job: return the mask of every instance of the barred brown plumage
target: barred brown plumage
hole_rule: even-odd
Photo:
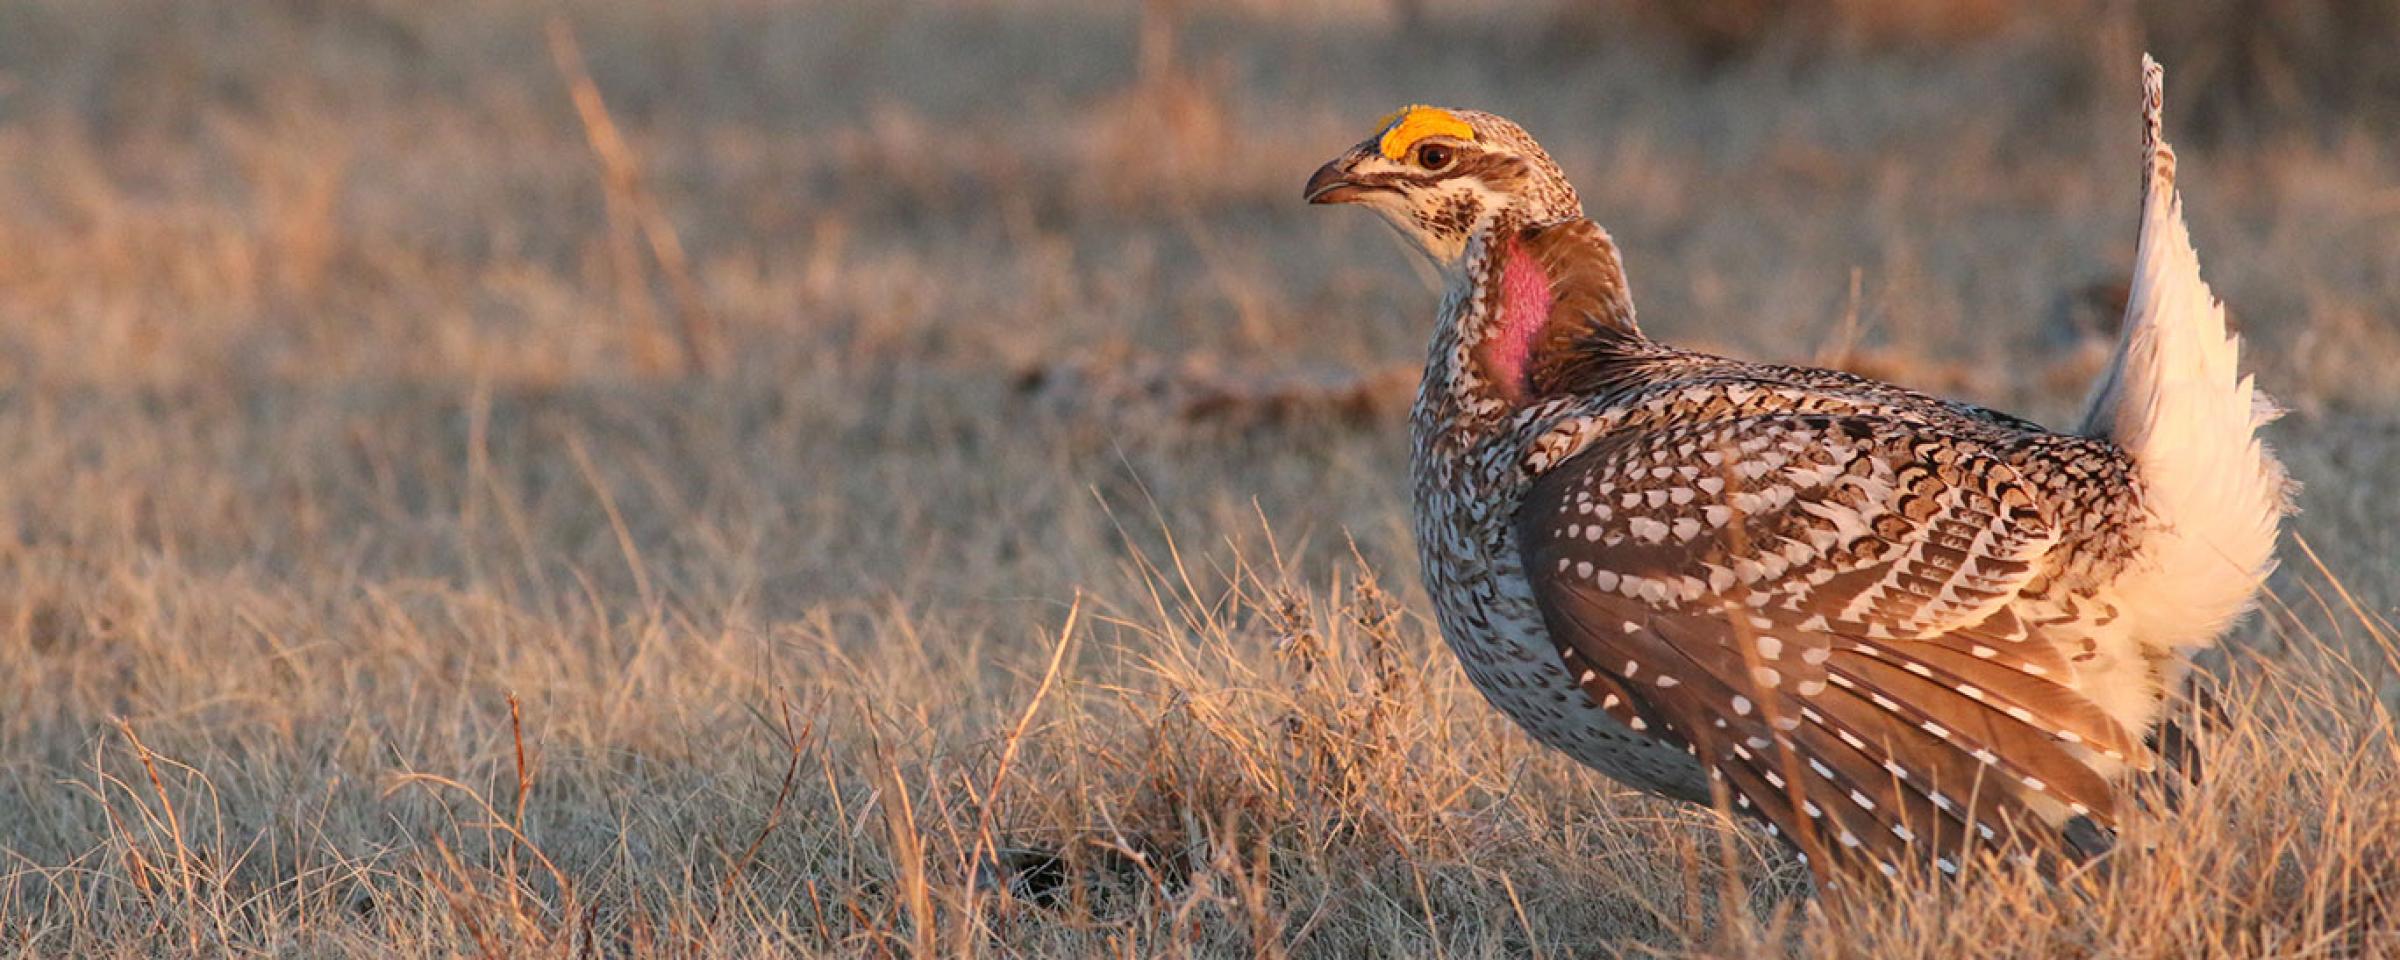
[[[2092,435],[2061,435],[2015,417],[1838,372],[1731,360],[1667,347],[1641,334],[1617,250],[1540,147],[1517,126],[1492,114],[1413,107],[1310,179],[1310,201],[1365,204],[1380,212],[1442,270],[1448,282],[1413,420],[1412,469],[1420,559],[1441,629],[1479,690],[1539,739],[1621,780],[1680,799],[1707,803],[1721,784],[1732,806],[1759,816],[1826,870],[1854,865],[1893,875],[1913,861],[1954,873],[1987,848],[2041,864],[2088,854],[2061,829],[2077,817],[2108,831],[2122,814],[2119,779],[2155,763],[2145,743],[2194,648],[2210,642],[2249,600],[2267,569],[2285,497],[2280,469],[2253,433],[2262,420],[2174,212],[2172,155],[2157,132],[2159,84],[2146,66],[2142,301],[2095,412]],[[2193,502],[2223,505],[2231,517],[2185,517]],[[2216,416],[2161,415],[2196,407]]]

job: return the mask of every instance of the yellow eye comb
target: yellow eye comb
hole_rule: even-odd
[[[1447,110],[1423,105],[1413,105],[1382,120],[1384,131],[1379,142],[1379,150],[1388,159],[1399,160],[1419,141],[1430,136],[1447,136],[1472,142],[1476,137],[1471,126]]]

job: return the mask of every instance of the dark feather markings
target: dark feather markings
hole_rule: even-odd
[[[1592,671],[1597,689],[1614,690],[1656,735],[1687,745],[1753,811],[1794,842],[1816,833],[1825,855],[1890,871],[1901,863],[1931,862],[1952,873],[1982,844],[2017,851],[2050,868],[2081,855],[2058,829],[2073,814],[2113,828],[2116,790],[2078,756],[2081,749],[2139,759],[2147,751],[2105,712],[2064,684],[2070,666],[2057,644],[2006,606],[2053,534],[2018,513],[2015,471],[1952,454],[1939,459],[1953,479],[1934,481],[1929,467],[1892,484],[1880,516],[1899,521],[1854,542],[1826,540],[1804,505],[1856,510],[1860,502],[1828,500],[1865,451],[1789,452],[1796,418],[1778,417],[1755,428],[1779,431],[1768,445],[1742,440],[1738,423],[1604,437],[1534,480],[1517,512],[1519,549],[1553,640],[1578,671]],[[1773,460],[1753,488],[1799,490],[1700,529],[1661,538],[1657,526],[1736,499],[1734,483],[1694,497],[1694,474],[1677,472],[1664,451],[1712,432],[1725,437],[1726,476],[1743,455]],[[1768,562],[1769,580],[1746,589],[1709,572],[1753,557]],[[1992,470],[1981,493],[1962,485],[1960,470]],[[1868,637],[1887,622],[1903,633]],[[1802,582],[1802,568],[1831,574]],[[1668,585],[1665,600],[1647,580]]]
[[[1918,677],[1890,664],[1857,654],[1838,652],[1829,664],[1832,682],[1865,696],[1874,704],[1901,717],[2012,780],[1997,787],[2053,796],[2073,814],[2091,816],[2107,827],[2114,827],[2115,793],[2113,787],[2045,731],[1978,704],[1937,683]]]
[[[1774,716],[1770,723],[1780,735],[1765,738],[1781,749],[1794,750],[1806,773],[1807,796],[1824,810],[1863,807],[1882,830],[1856,833],[1860,847],[1850,851],[1894,863],[1948,859],[1953,868],[1966,862],[1977,844],[2047,853],[2040,834],[2028,838],[2016,825],[2039,825],[2042,820],[2002,782],[2006,768],[1992,768],[1900,716],[1884,710],[1866,694],[1832,683],[1812,697],[1797,694],[1799,679],[1817,675],[1789,657],[1774,662],[1783,681],[1771,688],[1733,678],[1719,686],[1726,696],[1746,695],[1758,716]],[[1713,624],[1692,615],[1662,615],[1661,624],[1673,624],[1667,645],[1711,677],[1739,678],[1762,663],[1736,655],[1732,647],[1710,641],[1705,632],[1712,625],[1740,640],[1749,632],[1729,618]],[[1692,654],[1697,650],[1713,651],[1726,661],[1710,669]],[[1811,646],[1831,638],[1786,637],[1787,645]],[[1832,838],[1837,852],[1848,846],[1838,834]],[[1761,768],[1781,772],[1779,764],[1766,761]],[[1842,663],[1839,654],[1829,656],[1827,667]]]
[[[1824,833],[1815,848],[1840,857],[1840,836],[1875,836],[1883,832],[1867,812],[1829,807],[1811,792],[1804,761],[1774,766],[1779,753],[1772,746],[1752,750],[1747,741],[1772,743],[1776,734],[1761,712],[1739,714],[1711,707],[1710,703],[1730,703],[1734,691],[1651,628],[1622,629],[1624,611],[1586,590],[1558,605],[1552,617],[1553,636],[1577,644],[1570,650],[1587,661],[1599,656],[1619,665],[1608,671],[1614,684],[1633,684],[1644,690],[1652,712],[1683,734],[1703,764],[1731,779],[1731,794],[1741,809],[1764,818],[1782,836],[1810,851],[1809,836]],[[1838,826],[1822,831],[1814,821],[1830,815]],[[1658,687],[1659,677],[1675,678],[1674,686]],[[1608,643],[1594,642],[1613,633]]]
[[[1958,651],[1948,645],[1911,641],[1859,639],[1851,641],[1852,652],[1900,665],[1902,669],[1949,688],[1951,692],[2042,731],[2063,742],[2087,744],[2103,757],[2130,761],[2140,770],[2149,767],[2149,751],[2098,705],[2056,681],[2026,673],[2008,664]]]

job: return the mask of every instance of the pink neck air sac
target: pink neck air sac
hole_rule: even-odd
[[[1497,258],[1500,270],[1496,323],[1490,324],[1486,340],[1476,348],[1487,376],[1504,396],[1513,401],[1522,400],[1530,388],[1528,376],[1534,346],[1548,320],[1554,298],[1551,281],[1541,265],[1522,244],[1512,239],[1503,242]]]

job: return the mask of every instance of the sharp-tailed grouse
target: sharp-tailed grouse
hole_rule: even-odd
[[[1551,159],[1517,124],[1487,113],[1414,106],[1386,119],[1373,136],[1317,171],[1305,188],[1309,203],[1359,203],[1379,213],[1438,266],[1446,287],[1412,421],[1415,517],[1424,577],[1443,632],[1478,689],[1540,741],[1627,783],[1686,801],[1711,802],[1713,783],[1820,864],[1868,867],[1890,875],[1911,861],[1954,873],[1980,847],[2036,858],[2079,849],[2059,840],[2075,817],[2112,829],[2127,777],[2155,763],[2147,743],[2195,650],[2209,645],[2248,607],[2268,570],[2287,499],[2285,473],[2255,433],[2273,409],[2238,369],[2239,343],[2199,272],[2175,185],[2175,155],[2160,136],[2161,72],[2145,57],[2143,196],[2136,268],[2119,347],[2077,432],[2056,433],[2019,418],[1838,372],[1739,361],[1671,348],[1640,332],[1618,252]]]

